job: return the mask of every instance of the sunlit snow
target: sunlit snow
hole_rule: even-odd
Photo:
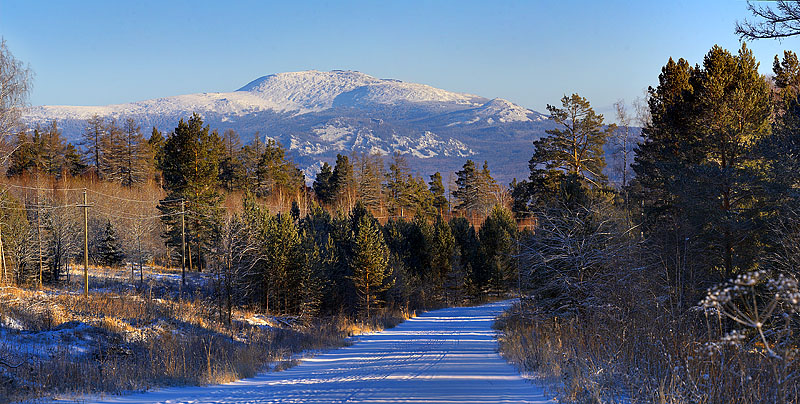
[[[297,366],[278,373],[265,373],[253,378],[227,384],[203,387],[175,388],[124,397],[107,397],[94,402],[111,403],[404,403],[554,403],[543,392],[541,388],[522,378],[515,369],[499,356],[492,326],[494,318],[509,306],[510,302],[500,302],[477,307],[445,309],[429,312],[384,332],[363,336],[352,346],[335,350],[304,361]]]

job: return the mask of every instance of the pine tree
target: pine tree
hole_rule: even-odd
[[[259,161],[264,151],[264,144],[260,137],[259,132],[255,132],[253,141],[241,148],[241,160],[244,167],[246,179],[251,184],[257,183],[257,173]]]
[[[163,216],[162,220],[167,227],[167,241],[169,245],[180,248],[181,242],[180,200],[185,200],[186,210],[192,213],[186,217],[186,241],[192,255],[188,255],[190,266],[194,266],[194,255],[198,257],[202,265],[202,248],[212,241],[213,230],[220,220],[220,212],[219,208],[222,198],[219,192],[219,181],[218,176],[219,158],[222,153],[222,146],[220,138],[209,132],[208,126],[204,126],[201,118],[196,114],[187,121],[181,119],[176,128],[165,141],[164,155],[170,157],[164,159],[160,168],[164,179],[164,187],[168,192],[166,198],[159,203],[158,209],[169,216]]]
[[[758,254],[760,231],[764,212],[762,187],[766,165],[757,145],[769,138],[771,109],[769,83],[758,72],[758,64],[744,44],[736,56],[716,45],[706,55],[702,65],[692,69],[685,61],[669,62],[662,71],[658,88],[650,90],[652,123],[643,129],[645,142],[640,147],[633,167],[636,174],[636,196],[643,206],[648,228],[653,230],[673,228],[682,241],[692,239],[700,259],[692,263],[710,272],[718,272],[727,277],[740,270],[750,270]],[[674,234],[660,243],[667,249],[673,244]],[[677,269],[683,264],[675,262],[672,266]],[[679,245],[686,251],[688,242]]]
[[[388,266],[388,250],[379,227],[374,218],[368,215],[364,215],[358,220],[353,240],[352,274],[349,278],[353,283],[357,291],[362,308],[366,310],[368,319],[372,309],[381,303],[379,299],[380,294],[392,286],[386,281],[390,274],[390,270]]]
[[[445,212],[449,210],[449,203],[445,195],[445,189],[442,182],[442,178],[441,173],[437,172],[430,176],[429,189],[433,197],[433,205],[441,216]]]
[[[125,257],[120,240],[119,240],[114,227],[109,219],[100,234],[100,237],[96,244],[97,254],[97,259],[100,264],[113,267],[119,266],[123,261]]]
[[[266,222],[266,226],[263,230],[265,262],[269,287],[265,292],[270,300],[277,303],[272,306],[285,312],[292,312],[295,306],[293,302],[301,295],[302,265],[303,257],[300,250],[301,238],[295,223],[289,215],[279,214],[269,216]]]
[[[603,116],[595,113],[586,99],[576,94],[569,97],[565,96],[561,99],[562,109],[548,104],[547,108],[551,115],[551,119],[557,124],[558,128],[545,131],[551,135],[534,141],[535,152],[531,160],[531,165],[542,165],[547,169],[557,169],[569,174],[573,174],[597,186],[605,182],[606,178],[602,172],[605,165],[603,146],[616,127],[612,124],[603,129]]]
[[[302,174],[294,165],[291,161],[287,160],[285,149],[273,139],[269,139],[259,159],[256,171],[256,186],[254,190],[257,195],[263,196],[276,195],[282,201],[284,196],[298,190],[304,183]]]

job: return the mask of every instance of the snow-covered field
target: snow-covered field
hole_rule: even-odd
[[[80,402],[117,403],[397,403],[544,403],[554,402],[538,387],[522,378],[513,366],[499,356],[492,322],[511,302],[498,302],[477,307],[444,309],[428,312],[383,332],[360,336],[355,344],[307,359],[297,366],[281,372],[265,373],[253,378],[222,385],[199,387],[173,388],[122,397],[112,396],[84,399]]]

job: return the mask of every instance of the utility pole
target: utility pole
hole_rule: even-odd
[[[181,287],[185,286],[186,270],[186,252],[185,229],[185,201],[181,199],[181,219],[182,253],[181,252],[182,260],[182,270]]]
[[[39,196],[38,195],[39,191],[37,188],[37,230],[38,252],[39,269],[38,280],[38,288],[41,289],[43,285],[43,258],[41,234],[42,225],[41,224],[41,214],[42,214]]]
[[[83,195],[83,204],[76,206],[83,208],[84,218],[84,296],[88,298],[88,286],[89,282],[88,277],[88,209],[91,205],[87,204],[87,192],[84,188]]]
[[[2,276],[3,284],[7,284],[7,272],[5,263],[5,259],[2,240],[2,223],[0,223],[0,264],[2,267]]]
[[[137,234],[138,254],[139,267],[140,273],[140,288],[143,284],[143,262],[141,246],[141,233]]]

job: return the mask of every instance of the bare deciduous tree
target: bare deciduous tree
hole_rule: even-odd
[[[800,34],[800,1],[794,0],[778,0],[769,5],[754,5],[752,1],[748,1],[748,9],[756,19],[757,21],[751,21],[737,22],[735,28],[735,33],[744,39],[786,38]]]
[[[8,48],[4,39],[0,38],[0,141],[5,145],[12,144],[10,137],[19,130],[21,113],[26,105],[31,90],[33,73],[30,68],[15,58]],[[4,163],[11,151],[6,150],[1,157]]]

